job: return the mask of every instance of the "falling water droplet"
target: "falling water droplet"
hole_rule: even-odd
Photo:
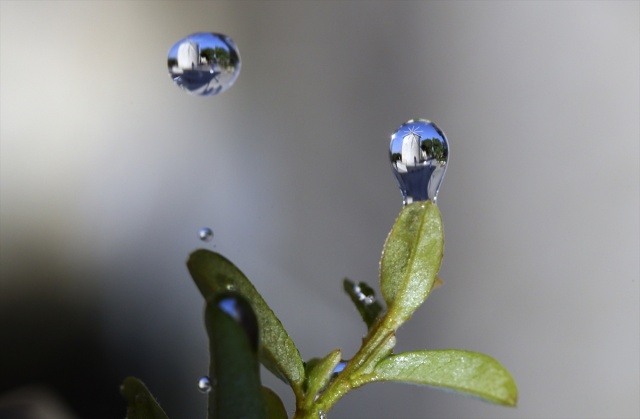
[[[320,410],[318,412],[318,418],[321,419],[327,419],[327,415],[324,411]]]
[[[241,64],[238,50],[231,38],[219,33],[195,33],[179,41],[170,48],[168,55],[168,66],[169,74],[175,84],[191,94],[201,96],[215,95],[231,87],[239,75]]]
[[[444,133],[432,122],[422,119],[415,119],[405,123],[391,136],[390,149],[390,157],[393,170],[403,195],[404,206],[416,201],[424,201],[429,200],[436,201],[440,185],[445,174],[449,153],[449,146]]]
[[[209,242],[213,239],[214,235],[213,231],[209,228],[205,227],[200,229],[198,234],[200,239],[201,240],[205,242]]]
[[[205,393],[205,394],[210,392],[212,388],[212,385],[208,376],[204,376],[199,379],[198,384],[198,388],[200,392]]]

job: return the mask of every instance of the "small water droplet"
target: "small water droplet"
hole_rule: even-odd
[[[199,379],[198,384],[198,388],[200,392],[205,393],[205,394],[210,392],[212,388],[212,385],[210,380],[208,376],[204,376]]]
[[[213,231],[209,228],[205,227],[200,229],[198,235],[200,239],[201,240],[205,242],[209,242],[213,239],[214,235]]]
[[[170,48],[168,55],[168,65],[169,75],[177,86],[194,95],[202,96],[215,95],[231,87],[239,75],[240,69],[240,58],[238,50],[231,38],[219,33],[195,33],[179,41]]]
[[[396,132],[391,136],[390,149],[390,158],[393,170],[402,193],[404,206],[416,201],[425,201],[429,200],[436,201],[440,185],[445,174],[449,153],[449,146],[444,133],[432,122],[422,119],[411,120],[400,126]]]
[[[366,305],[369,305],[375,302],[375,296],[372,289],[363,290],[363,288],[359,285],[355,284],[353,288],[355,294],[359,301]]]
[[[320,410],[319,409],[318,414],[319,419],[327,419],[327,415],[324,411]]]

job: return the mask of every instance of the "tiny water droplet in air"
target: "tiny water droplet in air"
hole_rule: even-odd
[[[205,393],[205,394],[210,392],[212,388],[212,386],[210,380],[208,376],[204,376],[199,379],[198,384],[198,388],[200,392]]]
[[[214,235],[213,231],[209,228],[205,227],[200,229],[198,234],[200,239],[201,240],[205,242],[209,242],[213,239]]]
[[[404,206],[416,201],[425,201],[429,200],[436,201],[440,185],[445,174],[449,153],[449,146],[444,133],[433,123],[424,119],[411,120],[400,126],[396,132],[391,136],[390,149],[390,158],[393,170],[402,193]]]
[[[319,409],[318,414],[319,419],[327,419],[327,415],[324,411],[320,410]]]
[[[220,33],[195,33],[179,41],[170,48],[168,55],[168,66],[169,74],[176,85],[191,94],[201,96],[215,95],[231,87],[239,75],[241,64],[238,50],[231,38]]]

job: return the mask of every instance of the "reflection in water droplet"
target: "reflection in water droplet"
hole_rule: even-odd
[[[390,157],[393,170],[403,195],[404,206],[415,201],[424,201],[429,200],[436,201],[439,188],[445,173],[449,154],[449,148],[447,140],[443,132],[432,122],[422,119],[415,119],[405,123],[391,136],[390,149]]]
[[[214,33],[195,33],[181,40],[172,46],[168,54],[168,65],[169,75],[176,84],[184,90],[195,95],[202,96],[215,95],[231,87],[237,78],[241,67],[238,49],[230,38],[222,34]]]
[[[213,231],[209,228],[205,227],[200,229],[198,234],[200,239],[201,240],[205,242],[209,242],[213,239],[214,235]]]
[[[212,386],[210,380],[208,376],[204,376],[199,379],[198,384],[198,388],[200,392],[205,393],[205,394],[210,392],[212,388]]]
[[[319,419],[327,419],[327,415],[324,411],[320,410],[319,409],[318,414]]]

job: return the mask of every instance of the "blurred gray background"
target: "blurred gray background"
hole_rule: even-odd
[[[339,346],[348,357],[357,349],[365,330],[340,284],[344,277],[377,285],[377,267],[383,242],[401,206],[401,196],[389,166],[388,136],[404,121],[418,117],[434,120],[448,135],[452,156],[439,198],[447,241],[441,276],[445,283],[399,332],[398,350],[457,348],[486,352],[501,361],[513,374],[521,390],[518,409],[504,408],[428,388],[378,383],[350,393],[328,415],[332,418],[635,418],[639,417],[640,2],[156,2],[0,2],[1,164],[0,234],[0,394],[28,387],[49,389],[79,418],[124,417],[126,407],[117,390],[124,375],[137,375],[145,381],[172,418],[204,418],[206,401],[195,385],[208,366],[201,298],[183,265],[190,251],[203,246],[224,253],[252,279],[296,341],[304,358],[320,356]],[[167,74],[167,50],[181,38],[200,30],[229,34],[238,46],[243,66],[233,88],[213,98],[191,97],[174,86]],[[265,373],[264,380],[292,406],[292,396],[285,386]],[[202,225],[214,229],[214,241],[202,244],[196,235]]]

